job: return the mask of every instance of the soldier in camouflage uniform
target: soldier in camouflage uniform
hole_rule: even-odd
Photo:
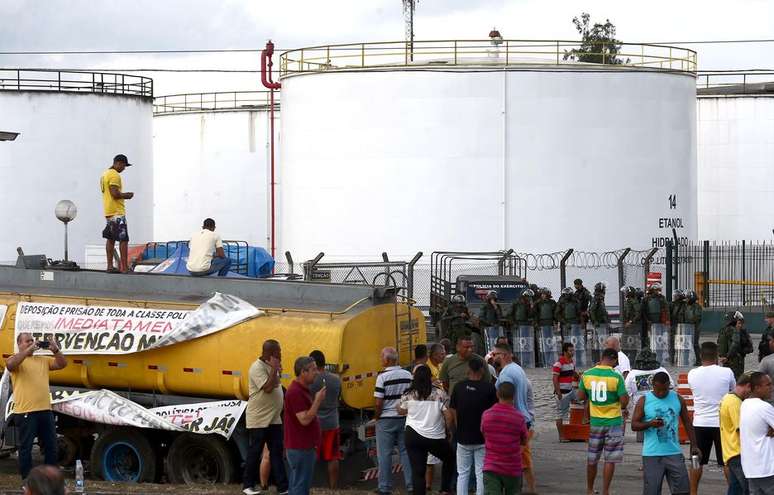
[[[645,297],[642,303],[642,315],[644,323],[644,328],[642,346],[650,346],[649,332],[652,324],[669,324],[669,309],[667,300],[661,293],[661,284],[655,283],[649,288]]]
[[[702,316],[702,308],[697,301],[697,295],[695,291],[688,291],[686,295],[686,300],[683,309],[683,322],[694,326],[693,344],[695,357],[695,365],[697,366],[701,365],[700,352],[700,327]]]
[[[580,324],[581,316],[580,305],[573,292],[572,288],[567,287],[562,290],[562,294],[557,304],[555,315],[557,321],[561,323],[561,335],[564,340],[565,335],[569,335],[569,326],[575,324]]]
[[[771,353],[769,345],[770,340],[774,339],[774,311],[766,311],[765,317],[767,324],[767,328],[763,331],[758,348],[759,355],[758,358],[760,361]]]
[[[510,311],[507,316],[512,328],[514,328],[518,326],[527,325],[531,326],[534,320],[534,307],[532,302],[533,300],[534,292],[530,289],[525,289],[517,300],[513,302]]]
[[[583,281],[579,278],[574,280],[574,286],[575,290],[574,295],[577,302],[578,302],[580,314],[580,324],[585,327],[586,323],[589,319],[589,308],[592,298],[591,293],[583,285]]]
[[[746,355],[753,352],[752,342],[749,333],[744,327],[744,316],[738,311],[736,311],[726,327],[720,331],[717,342],[720,361],[723,366],[731,368],[737,380],[744,371],[744,363]]]
[[[534,317],[535,325],[539,327],[548,326],[553,327],[556,323],[556,313],[557,303],[552,297],[551,291],[547,288],[540,288],[540,300],[536,303],[534,311]]]
[[[496,326],[500,326],[503,318],[503,312],[501,307],[497,301],[498,295],[496,291],[492,290],[487,293],[486,302],[481,308],[479,312],[479,325],[482,330],[487,327]]]
[[[589,317],[591,322],[596,327],[602,324],[608,324],[610,321],[608,313],[605,304],[606,283],[600,282],[595,285],[593,298],[589,307]]]
[[[671,324],[669,330],[669,345],[671,362],[675,364],[675,337],[677,329],[677,325],[684,322],[685,292],[681,289],[675,289],[672,296],[672,300],[669,304],[669,319]]]
[[[469,311],[466,305],[464,295],[457,294],[452,297],[452,304],[447,307],[440,321],[442,336],[448,338],[453,342],[456,342],[458,337],[462,335],[470,335],[470,330],[466,324],[469,322],[470,316]]]
[[[641,323],[641,303],[637,296],[636,289],[631,286],[621,288],[621,290],[625,297],[624,305],[621,316],[621,320],[625,328],[635,325],[635,326]]]

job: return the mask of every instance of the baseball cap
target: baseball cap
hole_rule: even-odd
[[[123,162],[128,168],[128,166],[132,166],[132,164],[128,162],[127,156],[123,154],[119,154],[114,157],[113,162]]]

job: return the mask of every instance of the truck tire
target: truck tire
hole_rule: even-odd
[[[172,442],[167,455],[167,475],[170,482],[182,484],[227,484],[236,481],[236,465],[233,454],[226,441],[216,434],[205,435],[189,433],[182,433]]]
[[[150,442],[142,432],[132,429],[116,429],[102,432],[95,442],[91,452],[90,461],[91,472],[95,477],[114,482],[155,482],[157,474],[157,455]]]

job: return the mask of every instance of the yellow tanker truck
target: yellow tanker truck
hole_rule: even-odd
[[[270,280],[207,278],[157,274],[120,275],[84,270],[73,271],[52,269],[43,258],[20,256],[16,266],[0,266],[0,351],[5,359],[14,353],[15,335],[25,330],[38,339],[54,336],[68,358],[69,366],[50,375],[60,443],[60,458],[64,465],[78,459],[89,460],[91,474],[112,481],[156,481],[163,478],[173,482],[232,482],[240,476],[247,445],[242,411],[248,396],[248,371],[267,339],[279,340],[283,353],[283,386],[289,386],[294,359],[317,349],[325,354],[328,368],[342,378],[341,410],[343,443],[350,452],[357,451],[355,428],[368,417],[363,411],[372,407],[375,379],[381,368],[380,349],[388,345],[398,348],[402,365],[410,363],[412,346],[425,341],[425,323],[421,312],[397,296],[394,289]],[[214,302],[213,294],[253,309],[251,315],[235,323],[229,319],[236,311]],[[181,328],[176,319],[187,321],[187,337],[169,340],[169,333]],[[211,313],[200,314],[209,306],[220,312],[213,318]],[[10,428],[5,436],[7,444],[14,431]]]

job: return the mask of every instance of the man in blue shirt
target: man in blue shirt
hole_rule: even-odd
[[[632,418],[631,425],[633,431],[645,431],[642,454],[643,460],[644,495],[661,495],[663,478],[667,477],[671,494],[688,494],[690,490],[689,478],[679,441],[679,422],[681,418],[690,441],[692,455],[701,455],[697,447],[693,427],[683,398],[670,389],[670,378],[666,372],[657,372],[652,379],[653,390],[644,395],[636,405]]]
[[[532,426],[535,420],[533,411],[530,405],[531,385],[522,367],[514,362],[511,348],[506,343],[497,343],[492,354],[493,360],[501,367],[496,383],[498,390],[501,383],[508,382],[515,387],[514,404],[517,410],[524,415],[529,430],[527,443],[522,446],[522,458],[523,478],[527,485],[527,492],[535,492],[535,481],[532,463],[530,440],[533,434]]]

